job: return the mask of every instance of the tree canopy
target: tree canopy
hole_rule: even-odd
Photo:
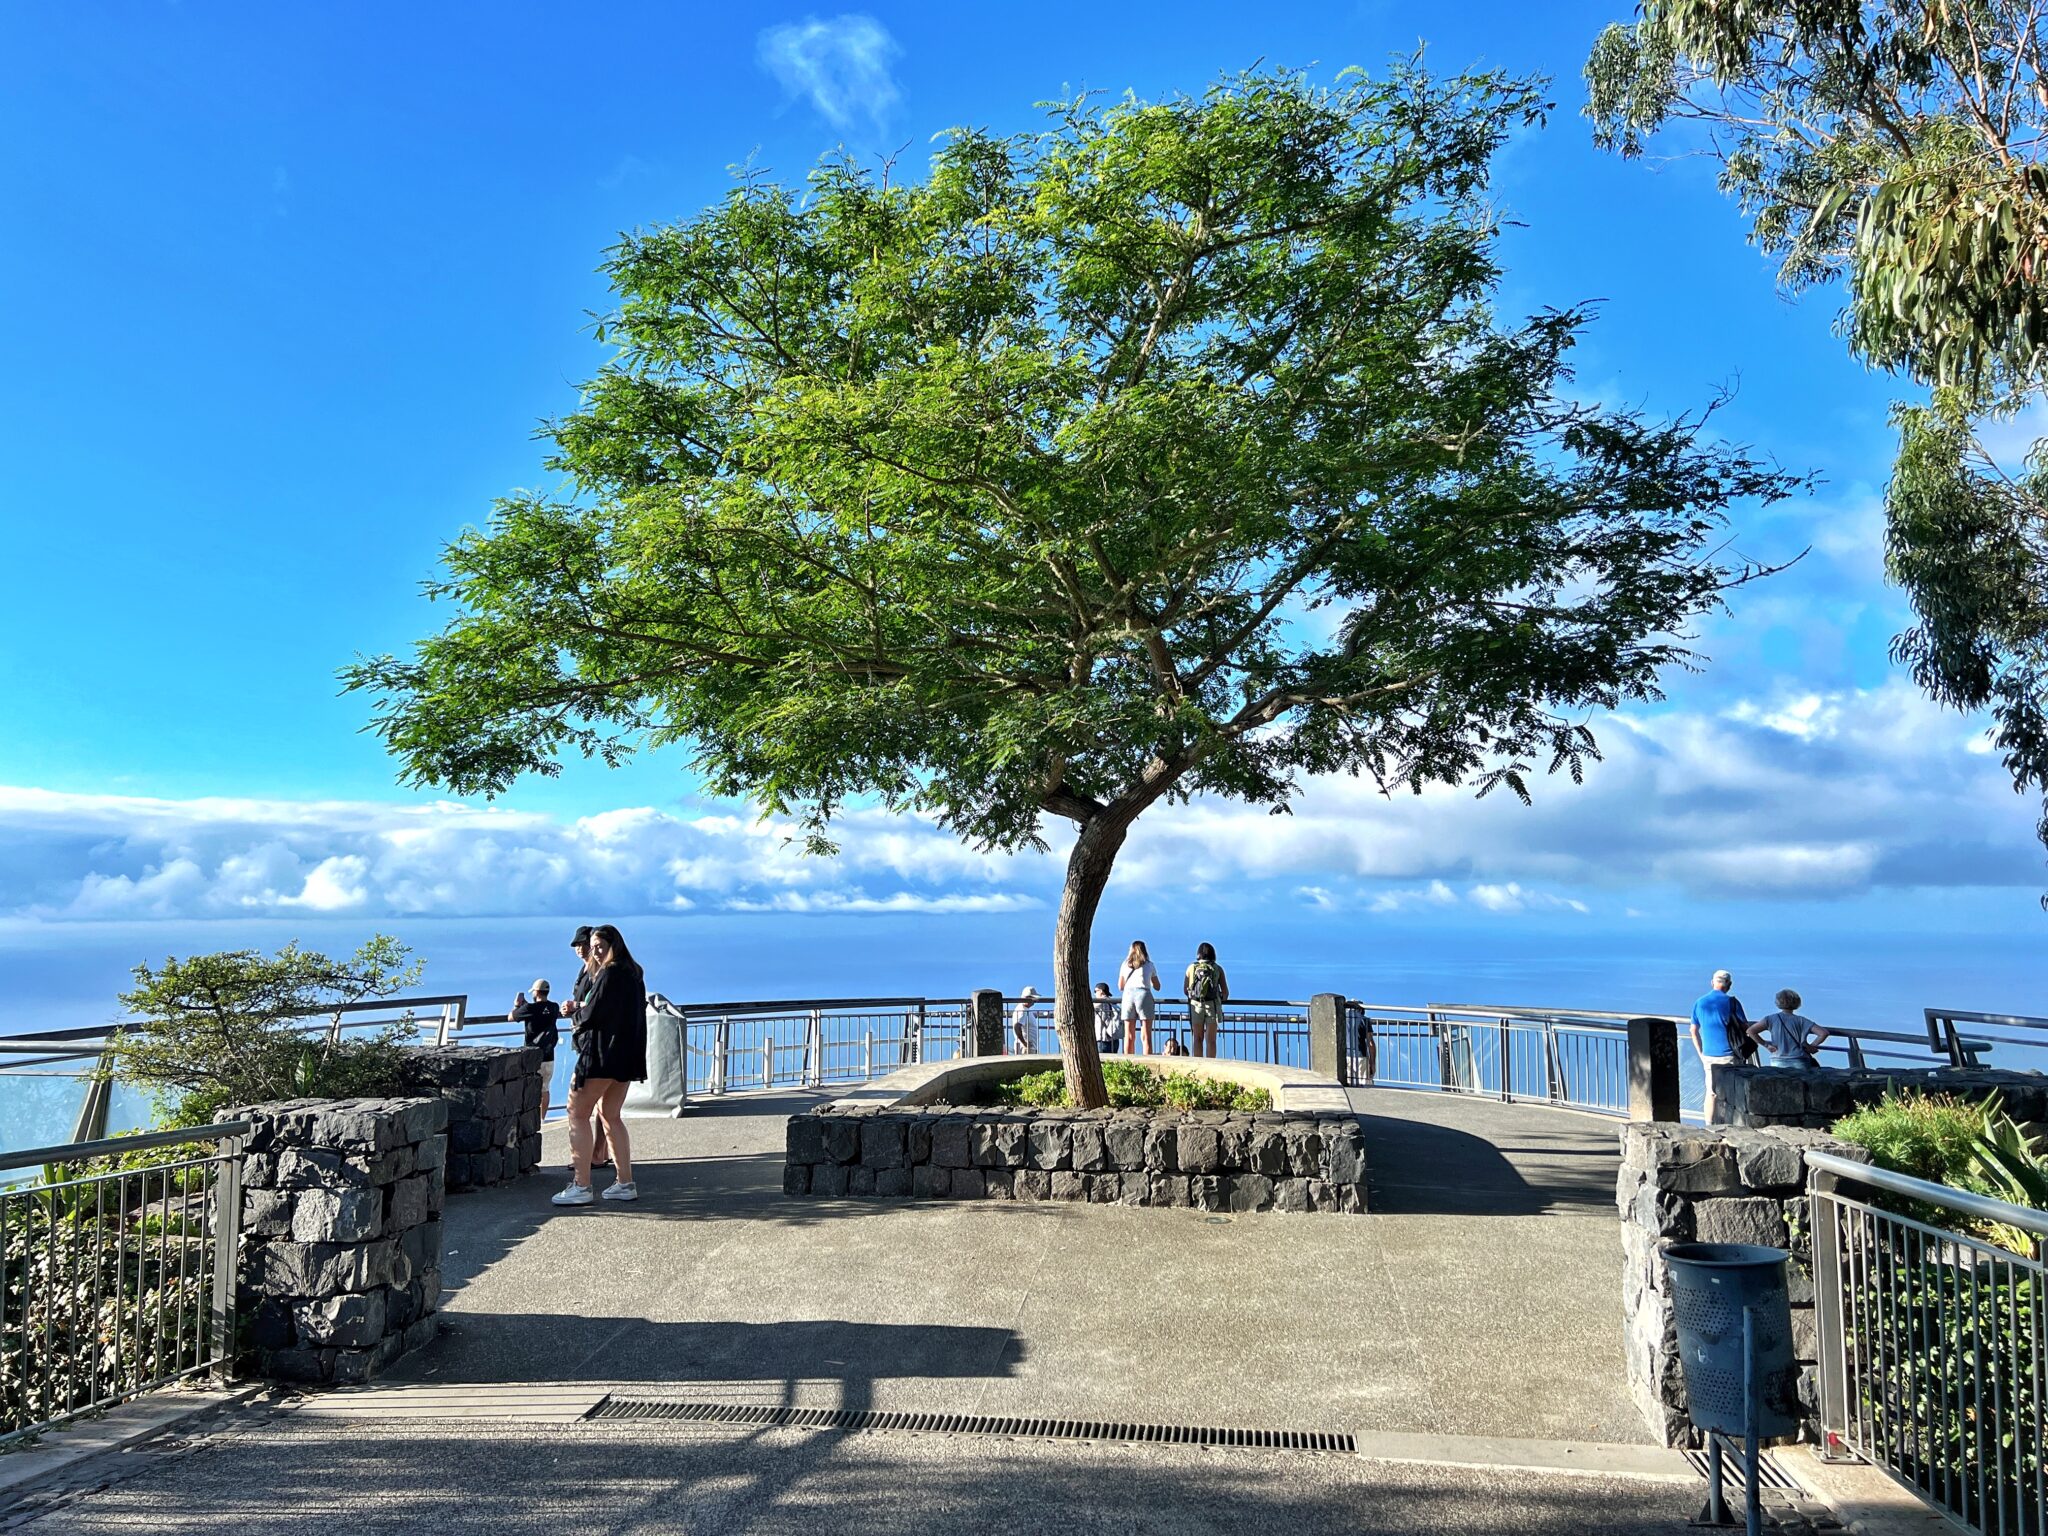
[[[2048,98],[2042,6],[2024,0],[1648,0],[1635,23],[1607,28],[1586,67],[1596,141],[1625,155],[1640,155],[1665,125],[1691,126],[1722,166],[1722,185],[1749,214],[1754,241],[1779,259],[1781,280],[1793,290],[1842,278],[1849,289],[1840,329],[1855,355],[1931,388],[1933,398],[1897,407],[1900,448],[1888,494],[1888,566],[1913,599],[1918,622],[1894,643],[1894,654],[1933,697],[1962,709],[1991,708],[1999,747],[2017,788],[2048,792],[2048,443],[2036,443],[2024,468],[1992,461],[1979,429],[2041,400],[2048,355]],[[2048,842],[2048,802],[2039,831]]]
[[[376,696],[375,725],[413,781],[493,794],[571,750],[613,759],[637,743],[687,743],[709,789],[799,815],[818,834],[853,796],[930,814],[982,846],[1035,845],[1048,812],[1078,828],[1055,943],[1062,1046],[1083,1103],[1102,1092],[1086,1006],[1088,929],[1112,859],[1135,817],[1162,798],[1206,793],[1284,808],[1303,773],[1364,772],[1388,789],[1458,781],[1525,794],[1536,765],[1578,772],[1594,748],[1585,715],[1655,691],[1660,668],[1685,661],[1684,626],[1747,572],[1715,557],[1725,507],[1790,489],[1786,475],[1703,436],[1708,411],[1664,422],[1574,399],[1566,360],[1588,313],[1564,307],[1505,324],[1494,313],[1496,215],[1486,197],[1490,156],[1544,110],[1537,86],[1491,73],[1439,80],[1403,65],[1376,81],[1351,70],[1329,86],[1279,71],[1231,75],[1197,98],[1056,102],[1040,132],[946,134],[921,181],[832,159],[799,190],[748,171],[716,207],[622,239],[606,265],[617,299],[596,332],[618,350],[550,434],[561,490],[506,498],[485,528],[457,538],[431,591],[459,613],[407,657],[365,658],[344,675]]]

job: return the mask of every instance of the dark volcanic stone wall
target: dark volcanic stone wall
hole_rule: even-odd
[[[784,1192],[796,1197],[1055,1200],[1224,1211],[1364,1211],[1366,1166],[1360,1121],[1345,1112],[1186,1112],[1170,1109],[1110,1110],[826,1107],[788,1120]]]

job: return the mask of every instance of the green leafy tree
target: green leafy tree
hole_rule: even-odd
[[[1888,567],[1912,598],[1918,622],[1894,642],[1894,655],[1932,697],[1960,709],[1991,709],[1996,742],[2017,789],[2045,794],[2039,835],[2048,842],[2048,442],[2036,442],[2024,468],[2010,473],[1983,450],[1979,429],[2041,399],[2048,344],[2048,18],[2029,0],[1647,0],[1634,24],[1611,26],[1598,40],[1586,69],[1596,141],[1625,155],[1640,155],[1668,125],[1719,159],[1723,189],[1741,202],[1757,244],[1780,260],[1780,278],[1792,291],[1842,278],[1849,289],[1840,329],[1856,356],[1932,388],[1932,399],[1895,408],[1901,443],[1888,496]]]
[[[607,263],[617,302],[596,331],[619,350],[551,434],[562,493],[516,495],[450,546],[432,591],[460,612],[409,656],[366,658],[345,672],[411,782],[493,794],[569,749],[613,761],[636,742],[689,742],[708,789],[802,816],[815,842],[851,796],[930,814],[979,846],[1039,846],[1048,816],[1075,828],[1054,938],[1058,1033],[1077,1103],[1104,1102],[1088,1007],[1090,926],[1119,848],[1148,807],[1199,793],[1285,808],[1302,773],[1363,772],[1387,789],[1464,781],[1525,795],[1537,761],[1578,775],[1594,748],[1585,713],[1652,694],[1687,622],[1748,572],[1717,563],[1708,548],[1731,501],[1785,494],[1785,476],[1703,438],[1705,416],[1659,423],[1571,399],[1565,358],[1587,319],[1575,308],[1503,325],[1491,310],[1497,219],[1485,196],[1490,156],[1543,109],[1536,86],[1493,74],[1439,80],[1405,66],[1378,82],[1349,71],[1327,88],[1285,72],[1233,75],[1198,98],[1056,103],[1042,132],[951,132],[917,184],[832,160],[800,192],[747,173],[717,207],[622,240]]]
[[[422,969],[403,944],[380,934],[341,961],[287,943],[273,957],[247,950],[166,959],[161,967],[135,966],[135,985],[119,999],[135,1021],[115,1041],[113,1071],[117,1077],[154,1090],[173,1124],[204,1124],[231,1106],[302,1096],[344,1096],[393,1092],[403,1085],[403,1063],[398,1048],[413,1033],[407,1020],[332,1041],[305,1026],[340,1006],[392,996],[416,981]]]

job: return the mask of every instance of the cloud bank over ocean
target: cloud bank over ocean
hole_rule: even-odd
[[[1563,778],[1538,778],[1535,805],[1453,789],[1387,798],[1359,779],[1312,780],[1288,817],[1218,800],[1155,808],[1139,825],[1118,864],[1117,887],[1201,892],[1211,903],[1283,900],[1333,912],[1444,908],[1503,918],[1531,912],[1624,914],[1623,892],[1659,886],[1693,899],[1727,894],[1826,899],[1908,887],[2029,886],[2045,879],[2030,803],[2015,794],[1975,723],[1939,711],[1902,680],[1868,690],[1745,698],[1713,716],[1670,711],[1621,716],[1596,726],[1605,756],[1579,788]],[[581,907],[614,912],[1001,913],[1056,902],[1064,824],[1049,824],[1051,854],[981,854],[923,819],[857,809],[839,824],[837,858],[805,857],[786,822],[756,820],[738,807],[629,807],[571,819],[473,804],[147,798],[0,787],[0,917],[75,922],[251,916],[516,915]]]

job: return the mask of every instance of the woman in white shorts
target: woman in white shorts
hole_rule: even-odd
[[[1152,1054],[1152,1028],[1160,979],[1143,941],[1133,941],[1119,976],[1126,1055],[1133,1052],[1142,1029],[1143,1054]]]

